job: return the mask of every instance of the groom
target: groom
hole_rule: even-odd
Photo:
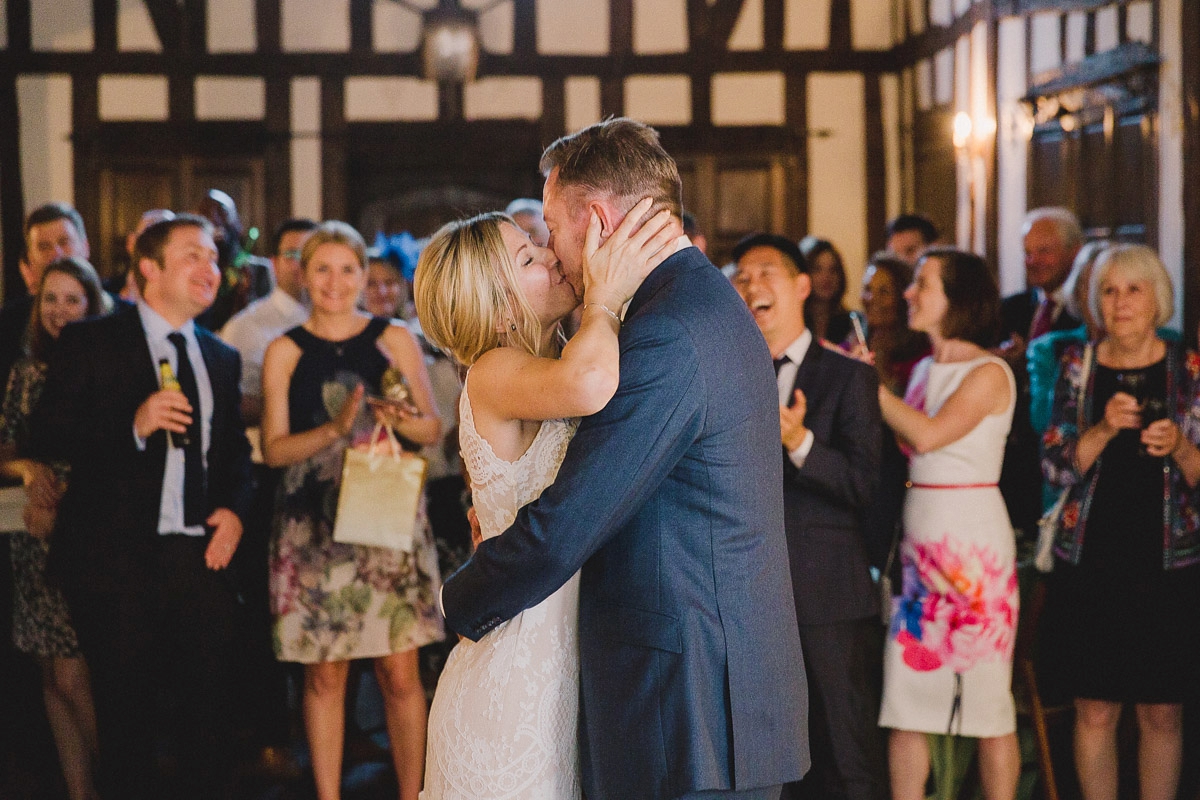
[[[784,538],[777,392],[764,340],[732,286],[684,236],[671,256],[648,276],[627,307],[621,333],[620,388],[604,410],[582,421],[554,483],[502,534],[482,543],[470,561],[444,583],[443,604],[449,626],[472,640],[549,596],[581,568],[579,627],[581,666],[580,744],[584,791],[589,800],[779,798],[781,783],[798,780],[808,768],[806,685]],[[591,212],[598,215],[608,236],[637,201],[646,196],[681,216],[681,185],[677,168],[651,128],[627,118],[605,121],[554,142],[543,155],[545,218],[565,274],[581,297],[584,238]]]

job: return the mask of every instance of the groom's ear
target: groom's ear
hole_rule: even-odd
[[[598,216],[602,224],[601,235],[602,239],[607,239],[613,232],[620,223],[621,219],[617,217],[616,211],[609,204],[596,200],[588,201],[586,210],[589,214],[594,213]]]

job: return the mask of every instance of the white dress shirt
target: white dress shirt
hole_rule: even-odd
[[[813,334],[806,328],[803,333],[786,348],[779,356],[781,358],[786,356],[788,360],[781,365],[777,373],[777,386],[780,405],[785,407],[789,405],[793,395],[794,386],[799,367],[806,355],[813,341]],[[814,441],[814,433],[808,429],[800,445],[788,453],[790,459],[797,468],[802,467]]]
[[[180,533],[202,537],[206,532],[202,525],[188,527],[184,523],[184,486],[185,464],[183,448],[167,447],[158,529],[159,534]],[[177,331],[184,335],[189,360],[195,376],[200,403],[199,416],[201,424],[201,450],[205,465],[210,445],[212,416],[214,405],[212,386],[196,336],[194,323],[190,320]],[[178,352],[167,336],[176,331],[166,320],[143,301],[139,301],[138,309],[152,359],[157,381],[159,377],[159,363],[165,358],[174,372],[178,376]],[[138,437],[135,429],[134,435],[138,450],[145,450],[146,440]]]
[[[277,286],[270,294],[251,303],[229,320],[219,333],[221,338],[240,353],[242,361],[241,391],[245,396],[262,396],[262,371],[265,351],[271,342],[287,331],[304,323],[310,316],[310,309]]]

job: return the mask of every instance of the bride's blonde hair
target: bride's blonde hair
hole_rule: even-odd
[[[448,223],[435,233],[420,255],[414,278],[414,298],[418,317],[426,337],[465,366],[470,366],[484,353],[505,343],[535,355],[554,355],[539,351],[543,327],[520,287],[512,261],[502,237],[500,225],[507,224],[520,230],[509,216],[500,212],[489,212],[467,219]]]

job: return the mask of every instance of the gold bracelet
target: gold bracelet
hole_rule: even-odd
[[[602,310],[617,323],[618,327],[622,326],[622,321],[619,315],[605,305],[598,303],[585,303],[583,307],[585,311],[590,307],[596,307]]]

